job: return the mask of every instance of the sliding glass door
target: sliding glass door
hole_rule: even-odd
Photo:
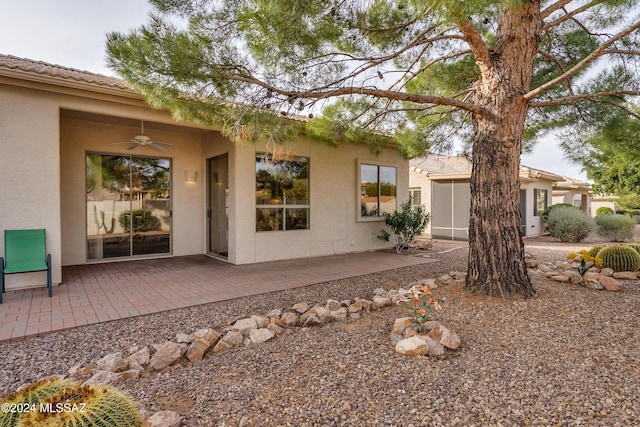
[[[87,218],[87,236],[88,260],[94,260],[142,255],[171,253],[171,206],[170,189],[171,163],[169,159],[87,153],[86,192]]]

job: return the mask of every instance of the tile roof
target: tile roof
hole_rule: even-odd
[[[0,69],[12,70],[24,73],[28,75],[38,75],[66,80],[119,89],[130,90],[130,89],[123,80],[117,78],[94,73],[84,70],[80,70],[72,68],[24,58],[20,58],[15,56],[0,54]]]

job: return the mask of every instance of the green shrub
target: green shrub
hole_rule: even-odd
[[[553,210],[560,208],[570,208],[576,210],[581,211],[581,209],[571,204],[563,203],[559,203],[561,204],[555,204],[548,207],[543,211],[542,216],[543,221],[548,221],[549,215]]]
[[[596,217],[595,221],[598,226],[598,234],[606,238],[611,241],[618,242],[622,242],[633,238],[633,231],[637,223],[634,219],[626,216],[614,214],[616,215],[604,215]]]
[[[150,211],[143,209],[138,209],[131,212],[126,211],[121,213],[118,218],[120,226],[125,230],[130,230],[130,219],[133,214],[133,231],[137,232],[156,231],[161,229],[161,222],[159,218],[152,215]]]
[[[606,206],[603,206],[596,209],[596,214],[597,218],[599,216],[613,214],[614,212],[612,209]]]
[[[640,254],[630,247],[625,245],[612,245],[602,248],[596,257],[602,260],[603,267],[612,269],[615,271],[637,271],[640,267]]]
[[[581,210],[573,207],[560,206],[550,211],[548,217],[546,228],[549,233],[563,242],[579,242],[586,238],[590,232],[594,230],[595,226],[593,219]]]
[[[426,212],[423,205],[412,206],[411,199],[402,204],[400,210],[390,214],[385,214],[385,223],[392,231],[395,242],[396,252],[400,253],[403,249],[408,248],[410,243],[419,235],[423,232],[430,219],[430,214]],[[389,241],[390,234],[383,229],[378,237],[383,240]]]

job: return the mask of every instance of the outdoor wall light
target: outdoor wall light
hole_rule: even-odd
[[[185,170],[185,181],[189,183],[192,183],[196,182],[197,176],[197,171],[191,170]]]

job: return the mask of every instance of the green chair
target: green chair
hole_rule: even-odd
[[[49,298],[52,296],[51,261],[51,255],[46,253],[46,229],[30,229],[28,230],[5,230],[4,239],[5,257],[0,257],[0,266],[2,269],[2,273],[0,277],[0,303],[2,303],[2,296],[4,292],[5,274],[24,273],[28,272],[47,271],[47,281]]]

